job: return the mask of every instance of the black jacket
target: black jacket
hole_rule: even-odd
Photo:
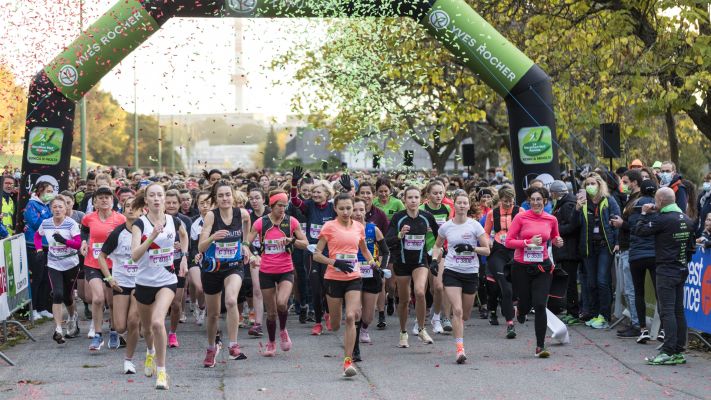
[[[670,277],[679,277],[688,267],[688,261],[694,253],[693,222],[675,206],[675,210],[665,210],[641,216],[631,233],[640,236],[655,236],[656,254],[655,260],[657,274]]]
[[[562,198],[557,201],[552,213],[558,221],[559,232],[564,241],[564,246],[560,248],[553,246],[553,257],[554,261],[579,261],[581,258],[579,253],[578,244],[581,226],[579,212],[576,208],[576,198],[573,194],[567,193]]]
[[[654,258],[656,253],[655,248],[655,239],[651,236],[640,236],[630,233],[629,252],[629,260],[634,261],[649,258]],[[627,217],[628,221],[627,223],[630,231],[634,228],[641,217],[641,209],[644,204],[654,204],[654,198],[647,196],[643,196],[635,200],[636,202],[631,214]]]

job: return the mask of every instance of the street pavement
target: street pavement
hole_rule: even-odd
[[[656,353],[657,342],[642,345],[616,338],[613,331],[595,330],[582,326],[570,328],[571,343],[567,345],[550,345],[551,359],[538,359],[533,357],[535,343],[532,319],[524,325],[517,325],[519,336],[511,341],[504,337],[505,326],[490,326],[486,320],[472,319],[465,324],[465,345],[469,359],[464,366],[454,363],[455,346],[452,336],[434,335],[434,345],[424,345],[411,334],[409,349],[397,349],[398,333],[396,316],[388,317],[388,328],[382,331],[370,329],[374,344],[361,344],[363,362],[358,363],[359,374],[352,379],[342,378],[342,332],[328,332],[319,337],[310,336],[311,324],[300,324],[292,315],[288,326],[294,345],[290,352],[284,353],[278,348],[276,358],[266,358],[260,355],[260,347],[266,344],[266,336],[258,339],[248,338],[246,329],[240,329],[239,341],[248,360],[230,361],[225,350],[220,353],[215,369],[202,368],[206,342],[203,328],[196,326],[191,318],[179,327],[180,348],[168,350],[167,368],[171,386],[169,391],[156,391],[153,387],[156,378],[147,378],[141,374],[145,348],[140,341],[135,362],[139,375],[122,375],[123,349],[109,351],[105,346],[97,355],[88,352],[87,322],[81,321],[82,336],[59,346],[51,338],[54,324],[48,321],[31,331],[39,341],[20,344],[4,351],[18,366],[0,366],[0,399],[162,399],[347,399],[711,399],[711,358],[706,354],[690,351],[687,364],[678,366],[647,366],[642,359]]]

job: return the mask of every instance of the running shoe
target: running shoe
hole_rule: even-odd
[[[311,335],[318,336],[322,335],[323,327],[321,323],[317,323],[317,325],[316,323],[312,329],[311,334]]]
[[[304,307],[302,307],[299,314],[299,323],[304,324],[306,323],[307,315],[307,309]]]
[[[158,372],[157,377],[155,388],[159,390],[167,390],[169,389],[168,380],[168,376],[166,372],[165,371],[162,371]]]
[[[51,319],[53,318],[53,314],[47,310],[43,310],[39,312],[39,315],[43,317],[44,318]]]
[[[146,353],[146,358],[144,364],[144,373],[146,377],[150,377],[154,375],[156,371],[155,358],[155,354],[151,354],[147,352]]]
[[[542,347],[536,347],[535,353],[535,357],[540,358],[546,358],[550,357],[550,353],[549,352],[545,347],[541,348]]]
[[[479,309],[479,313],[480,319],[488,319],[488,311],[486,307],[480,307]]]
[[[280,346],[282,351],[286,352],[290,350],[292,346],[292,342],[286,329],[280,331]]]
[[[425,344],[433,344],[433,340],[428,333],[425,327],[419,331],[418,336],[421,341]]]
[[[127,344],[125,338],[121,335],[119,335],[119,348],[125,348]]]
[[[464,350],[463,346],[457,348],[456,357],[456,363],[459,364],[463,364],[465,363],[467,358]]]
[[[648,357],[644,360],[650,365],[676,365],[677,363],[673,357],[661,351],[657,356],[653,357]]]
[[[329,313],[325,313],[324,316],[324,317],[326,328],[328,331],[332,331],[332,327]]]
[[[184,309],[183,311],[182,309],[181,314],[179,319],[179,323],[185,323],[187,320],[187,316]]]
[[[256,318],[256,314],[253,310],[249,312],[248,319],[248,323],[253,326],[254,325],[255,325]]]
[[[220,349],[220,346],[215,345],[213,349],[208,348],[206,351],[206,355],[203,364],[205,368],[213,368],[216,364],[216,358],[219,353]]]
[[[248,335],[250,336],[259,337],[263,336],[262,324],[254,324],[248,331]]]
[[[315,313],[313,310],[309,310],[307,314],[306,322],[315,322]]]
[[[168,336],[168,346],[171,348],[178,348],[179,346],[179,344],[176,333],[169,333]]]
[[[438,318],[437,320],[433,319],[432,318],[431,322],[433,333],[438,334],[443,334],[444,332],[444,330],[440,320]]]
[[[360,342],[363,343],[371,343],[371,340],[368,329],[366,328],[361,328],[360,337]]]
[[[490,325],[494,326],[498,326],[499,324],[497,313],[495,311],[491,311],[489,314],[489,321]]]
[[[78,336],[79,334],[79,328],[76,315],[72,316],[74,317],[69,317],[69,318],[67,322],[67,333],[65,334],[65,338],[74,338]]]
[[[607,320],[603,316],[599,315],[595,321],[590,325],[591,328],[596,329],[605,329],[609,328],[609,324]]]
[[[89,351],[94,352],[99,352],[104,343],[104,341],[101,335],[97,333],[93,338],[89,347]]]
[[[352,354],[352,361],[355,362],[361,362],[362,360],[360,350],[357,346],[353,351]]]
[[[506,334],[506,338],[508,339],[512,339],[516,338],[516,333],[515,328],[513,323],[509,324],[507,324]]]
[[[389,297],[387,300],[387,309],[386,307],[387,314],[388,316],[392,316],[394,313],[394,299]]]
[[[198,326],[202,326],[204,323],[206,311],[205,309],[197,309],[196,323]]]
[[[632,326],[631,326],[626,329],[622,331],[617,333],[617,337],[622,338],[628,339],[637,338],[641,333],[640,329],[636,327]]]
[[[443,329],[445,333],[451,333],[453,330],[452,324],[450,319],[448,318],[444,318],[442,321],[442,323]]]
[[[664,329],[660,329],[660,330],[657,336],[657,341],[661,342],[663,343],[665,339],[665,334]]]
[[[349,356],[344,359],[343,368],[343,376],[348,377],[352,377],[356,375],[357,371],[355,367],[352,362],[352,360]]]
[[[94,326],[92,321],[88,321],[90,322],[90,326],[89,331],[87,335],[87,336],[89,339],[93,339],[95,335],[96,335]]]
[[[229,347],[229,358],[232,360],[244,360],[247,358],[246,356],[241,350],[240,346],[236,343]]]
[[[131,360],[124,360],[123,368],[124,372],[124,374],[134,374],[136,373],[135,366],[132,362]]]
[[[109,339],[107,347],[110,349],[118,349],[120,344],[119,341],[119,336],[117,332],[115,331],[110,331]]]
[[[591,318],[585,322],[585,325],[589,327],[593,327],[591,326],[603,316],[599,315]]]
[[[380,316],[379,317],[378,322],[376,326],[379,330],[382,330],[386,328],[387,324],[386,325],[386,320],[384,315]]]
[[[401,332],[400,334],[399,343],[398,347],[403,348],[408,348],[409,346],[409,340],[408,333],[406,332]]]
[[[573,315],[568,314],[566,319],[564,322],[567,325],[572,326],[577,325],[581,323],[581,320],[580,320]]]
[[[272,341],[268,341],[266,347],[265,352],[264,350],[263,355],[266,357],[274,357],[276,353],[276,342]]]
[[[36,310],[32,310],[32,320],[34,321],[38,321],[42,319],[43,318]]]
[[[640,334],[636,341],[637,343],[641,344],[645,344],[648,342],[647,341],[651,340],[651,337],[648,329],[642,329]]]
[[[412,329],[412,334],[416,336],[419,334],[419,326],[416,320],[415,322]]]
[[[686,363],[686,359],[684,355],[685,354],[680,353],[670,356],[672,357],[672,361],[676,364],[684,364]]]
[[[60,331],[55,330],[53,334],[53,340],[57,342],[57,344],[64,344],[65,342],[64,336],[61,331],[61,328]]]

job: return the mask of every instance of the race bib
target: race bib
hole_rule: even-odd
[[[216,242],[215,245],[216,246],[215,251],[215,258],[220,259],[226,259],[228,260],[233,259],[237,256],[238,252],[238,246],[241,244],[238,242]]]
[[[103,245],[103,243],[93,243],[92,246],[92,254],[93,258],[98,259],[100,253]]]
[[[282,245],[281,240],[266,240],[264,243],[264,254],[272,254],[270,255],[280,254],[285,252],[285,247]]]
[[[470,252],[462,252],[453,255],[453,260],[455,264],[462,265],[468,265],[473,264],[477,257],[476,253]]]
[[[135,277],[138,271],[138,265],[134,263],[127,263],[129,264],[125,264],[122,266],[124,274],[130,277]]]
[[[544,250],[545,250],[543,246],[533,246],[524,248],[523,261],[526,262],[543,262],[544,258]]]
[[[372,266],[368,264],[360,264],[360,269],[361,277],[364,278],[373,278],[373,274],[374,272]]]
[[[49,252],[53,255],[59,258],[65,257],[73,255],[72,253],[72,249],[60,243],[57,243],[54,245],[49,246]]]
[[[324,225],[313,224],[310,226],[310,230],[309,233],[310,237],[317,240],[320,233],[323,226]]]
[[[410,250],[415,251],[420,250],[424,247],[425,241],[425,235],[405,235],[404,240],[404,250]]]
[[[597,234],[601,231],[600,230],[599,226],[595,226],[593,229],[593,233],[596,234]]]
[[[500,240],[501,244],[505,246],[506,240],[507,235],[505,234],[504,234],[500,236]]]
[[[442,226],[447,220],[447,215],[441,214],[436,214],[438,215],[434,215],[436,221],[438,225],[438,226]]]
[[[336,260],[343,260],[347,262],[353,266],[355,272],[359,271],[359,266],[358,259],[356,254],[337,254],[336,256]]]
[[[158,249],[149,249],[148,253],[149,255],[149,267],[172,267],[173,263],[173,248],[160,248]]]

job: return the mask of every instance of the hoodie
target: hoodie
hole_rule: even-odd
[[[35,249],[34,240],[35,233],[39,228],[43,220],[53,217],[48,205],[43,202],[33,193],[23,212],[23,216],[25,223],[24,233],[27,247],[31,249]],[[48,245],[46,238],[43,236],[42,241],[43,247]]]

